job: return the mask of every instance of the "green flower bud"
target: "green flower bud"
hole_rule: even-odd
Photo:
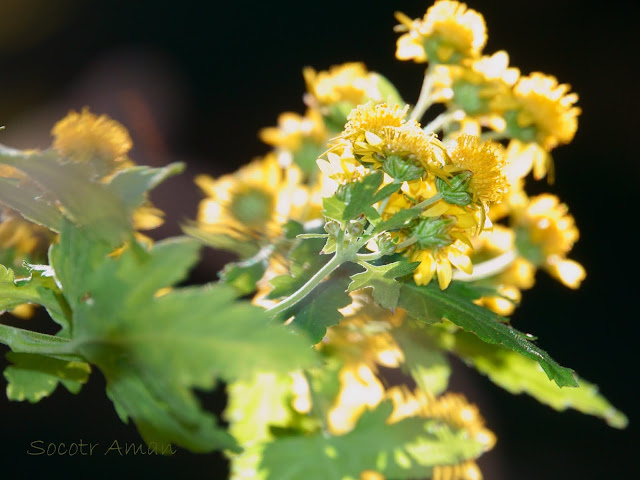
[[[393,239],[390,234],[386,233],[380,236],[376,239],[376,243],[380,252],[384,255],[388,255],[392,254],[396,251],[396,247],[397,239]]]
[[[337,221],[332,220],[324,224],[324,229],[328,234],[333,236],[337,236],[340,230],[340,225]]]
[[[397,155],[390,155],[383,161],[382,170],[397,181],[408,181],[420,178],[425,174],[424,168],[408,159],[403,158]]]
[[[411,228],[410,235],[417,238],[416,244],[421,249],[428,249],[447,246],[454,242],[448,232],[455,220],[450,217],[441,217],[431,218],[421,218],[418,223]]]
[[[471,193],[469,193],[469,186],[472,175],[471,171],[466,170],[457,174],[448,180],[444,180],[440,178],[436,178],[436,187],[438,192],[442,194],[442,198],[448,203],[461,206],[469,205],[472,201],[473,197]]]

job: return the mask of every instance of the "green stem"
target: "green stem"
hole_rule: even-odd
[[[456,110],[449,112],[445,112],[439,115],[429,123],[425,126],[423,130],[428,133],[436,132],[444,127],[450,123],[459,119],[461,114],[464,115],[463,110]]]
[[[434,79],[432,72],[432,66],[430,65],[426,71],[419,96],[415,106],[409,115],[409,119],[419,121],[422,117],[427,109],[432,105],[432,99],[431,97]]]
[[[285,311],[300,301],[314,289],[319,283],[347,260],[338,250],[335,255],[319,270],[299,289],[291,295],[266,311],[272,318]]]
[[[438,192],[429,198],[418,204],[414,207],[411,208],[414,208],[423,210],[426,208],[430,206],[443,198],[442,192]]]
[[[378,251],[379,252],[374,252],[366,254],[357,254],[356,257],[356,263],[364,262],[368,262],[376,260],[382,257],[384,254]]]
[[[510,138],[506,131],[500,132],[493,131],[489,131],[480,134],[480,139],[483,141],[496,141]]]

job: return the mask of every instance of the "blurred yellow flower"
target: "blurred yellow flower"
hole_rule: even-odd
[[[78,162],[99,161],[110,165],[114,168],[113,162],[121,162],[127,159],[127,155],[133,145],[130,135],[123,125],[105,115],[98,116],[92,113],[85,107],[80,113],[73,111],[55,124],[51,132],[54,138],[53,147],[63,156]]]
[[[584,269],[579,263],[565,258],[579,237],[579,232],[575,224],[573,216],[569,214],[567,206],[554,195],[548,194],[542,194],[531,198],[529,203],[525,209],[515,213],[514,217],[516,228],[522,228],[527,234],[527,243],[535,247],[534,256],[538,256],[540,265],[544,268],[553,276],[559,279],[562,283],[571,288],[577,288],[587,275]]]
[[[373,72],[369,72],[362,62],[352,62],[331,66],[328,71],[317,72],[312,67],[307,67],[303,70],[303,74],[307,89],[311,98],[320,105],[329,105],[341,102],[347,102],[354,107],[372,100],[377,102],[383,100],[378,84],[379,76]]]
[[[579,107],[574,106],[579,96],[575,93],[568,93],[571,87],[567,84],[559,84],[555,77],[536,72],[528,76],[521,77],[515,85],[511,96],[498,100],[499,105],[512,113],[506,114],[507,124],[507,129],[513,137],[526,142],[536,140],[545,150],[550,150],[560,144],[565,144],[571,142],[577,130],[577,118],[581,111]]]
[[[463,2],[439,0],[430,7],[422,19],[412,20],[402,13],[396,13],[396,17],[400,23],[395,30],[407,32],[397,39],[396,57],[400,60],[413,60],[420,63],[428,61],[439,63],[457,63],[466,58],[478,57],[487,40],[485,21],[481,14],[467,7]]]

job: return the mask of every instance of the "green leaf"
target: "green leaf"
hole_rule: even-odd
[[[154,443],[164,445],[171,444],[181,446],[195,452],[206,453],[218,447],[238,451],[236,441],[224,430],[219,427],[214,416],[200,408],[196,399],[188,389],[165,380],[160,373],[145,375],[138,372],[130,366],[118,361],[122,366],[115,364],[103,371],[107,380],[106,391],[122,421],[128,423],[129,418],[133,419],[142,437],[147,444]]]
[[[395,230],[404,227],[412,220],[418,217],[422,213],[422,209],[414,207],[407,209],[401,210],[385,221],[378,223],[372,233],[376,234],[381,232]]]
[[[347,292],[347,280],[343,278],[331,278],[320,284],[306,297],[281,315],[285,319],[293,315],[294,319],[292,325],[298,329],[304,331],[309,337],[313,344],[320,342],[324,336],[328,327],[339,323],[343,316],[338,310],[351,304],[351,298]]]
[[[236,288],[239,295],[246,295],[255,291],[257,287],[257,283],[263,276],[267,268],[270,257],[274,250],[274,246],[270,245],[262,249],[252,257],[240,262],[233,262],[226,265],[218,275],[221,281]]]
[[[9,352],[6,357],[14,364],[5,368],[4,375],[8,383],[6,392],[9,400],[18,401],[27,401],[35,403],[54,392],[60,382],[72,393],[78,393],[81,387],[88,379],[90,372],[90,367],[86,362],[66,361],[41,355]]]
[[[603,418],[610,425],[616,428],[625,428],[628,422],[624,414],[616,409],[599,393],[596,386],[580,378],[577,379],[579,387],[570,389],[560,388],[548,379],[537,362],[498,345],[491,345],[483,342],[473,335],[462,331],[450,332],[440,328],[431,329],[440,346],[454,353],[468,364],[487,376],[492,382],[513,394],[527,393],[540,402],[560,411],[572,408],[583,413]]]
[[[158,290],[181,281],[198,258],[199,243],[193,239],[178,238],[156,243],[147,255],[141,256],[131,249],[124,250],[118,258],[105,257],[83,278],[81,287],[76,278],[65,275],[60,278],[64,292],[68,281],[73,285],[74,296],[69,300],[74,306],[73,348],[89,361],[99,367],[106,377],[108,393],[123,418],[133,418],[146,441],[169,441],[196,451],[207,451],[217,446],[229,448],[229,437],[218,430],[212,417],[199,408],[192,388],[209,389],[214,387],[217,379],[231,381],[261,371],[285,372],[315,364],[315,357],[307,339],[281,326],[271,326],[264,310],[238,299],[236,289],[221,284],[199,287],[177,288],[161,296],[154,296]],[[70,253],[83,246],[82,234],[62,235],[61,242]]]
[[[112,250],[110,244],[92,238],[86,227],[79,227],[74,225],[68,220],[63,220],[61,228],[59,242],[51,246],[49,252],[49,262],[55,273],[55,277],[59,285],[63,285],[64,295],[69,304],[73,307],[79,303],[86,292],[86,279],[99,265],[103,263],[106,257]]]
[[[358,263],[365,268],[365,272],[359,273],[351,277],[352,281],[347,290],[354,291],[363,288],[371,287],[374,300],[383,307],[391,310],[395,310],[399,298],[401,285],[394,278],[403,277],[410,274],[417,266],[420,262],[413,262],[399,261],[387,265],[375,266],[365,262]]]
[[[267,298],[272,299],[279,298],[291,295],[309,280],[313,275],[317,271],[330,260],[320,253],[324,246],[324,238],[298,239],[290,249],[288,255],[290,274],[285,274],[277,276],[268,281],[274,288],[269,294]]]
[[[111,245],[115,246],[129,239],[132,228],[131,220],[123,202],[106,184],[93,180],[93,173],[90,165],[70,162],[64,163],[59,160],[58,155],[55,151],[50,150],[40,153],[36,153],[18,158],[9,163],[29,176],[59,201],[67,217],[71,219],[77,225],[90,227],[89,232],[92,237],[107,240]]]
[[[377,470],[388,478],[398,479],[423,478],[430,475],[432,467],[438,465],[455,464],[480,455],[484,447],[467,437],[465,432],[456,432],[434,421],[411,418],[389,425],[386,421],[392,410],[391,402],[383,402],[375,410],[364,412],[353,431],[341,436],[330,436],[321,432],[306,436],[281,437],[265,446],[261,467],[268,472],[267,478],[281,480],[316,480],[358,478],[363,470]]]
[[[374,195],[383,181],[383,172],[377,171],[368,175],[358,181],[344,185],[333,197],[323,198],[324,216],[340,222],[346,222],[356,217],[364,212],[364,208],[375,203]]]
[[[52,318],[65,329],[69,327],[69,323],[70,313],[64,300],[53,279],[45,275],[41,272],[32,270],[29,278],[16,280],[13,271],[0,264],[0,311],[7,310],[23,303],[32,303],[41,305],[47,308]]]
[[[112,191],[122,202],[126,208],[128,213],[132,213],[134,209],[143,204],[146,199],[146,193],[156,187],[167,179],[184,171],[185,165],[179,162],[176,162],[160,168],[153,168],[145,166],[136,166],[118,171],[110,180],[108,184],[108,189]]]
[[[62,220],[62,215],[59,209],[55,206],[40,198],[41,192],[36,191],[28,186],[16,185],[11,180],[4,178],[0,178],[0,202],[17,211],[26,219],[43,226],[53,231],[59,232]]]
[[[402,285],[398,306],[402,307],[413,317],[423,321],[431,323],[441,321],[444,317],[464,330],[472,333],[485,342],[492,344],[499,344],[539,363],[549,379],[553,380],[560,386],[574,387],[578,385],[572,370],[561,366],[546,353],[527,339],[525,334],[504,324],[507,320],[488,310],[475,304],[467,298],[467,293],[459,293],[456,281],[452,283],[445,291],[440,290],[433,282],[427,286],[420,286],[407,282]]]

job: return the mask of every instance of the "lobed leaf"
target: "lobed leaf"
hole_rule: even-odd
[[[527,339],[526,335],[505,324],[506,320],[489,310],[475,304],[469,300],[467,291],[459,291],[456,282],[452,283],[445,291],[440,290],[433,282],[427,286],[420,286],[407,282],[402,285],[398,306],[402,307],[414,318],[430,323],[438,322],[445,318],[464,330],[474,334],[483,341],[492,344],[499,344],[539,363],[549,379],[553,380],[560,386],[576,387],[578,384],[572,370],[561,366],[556,362],[544,351]]]

